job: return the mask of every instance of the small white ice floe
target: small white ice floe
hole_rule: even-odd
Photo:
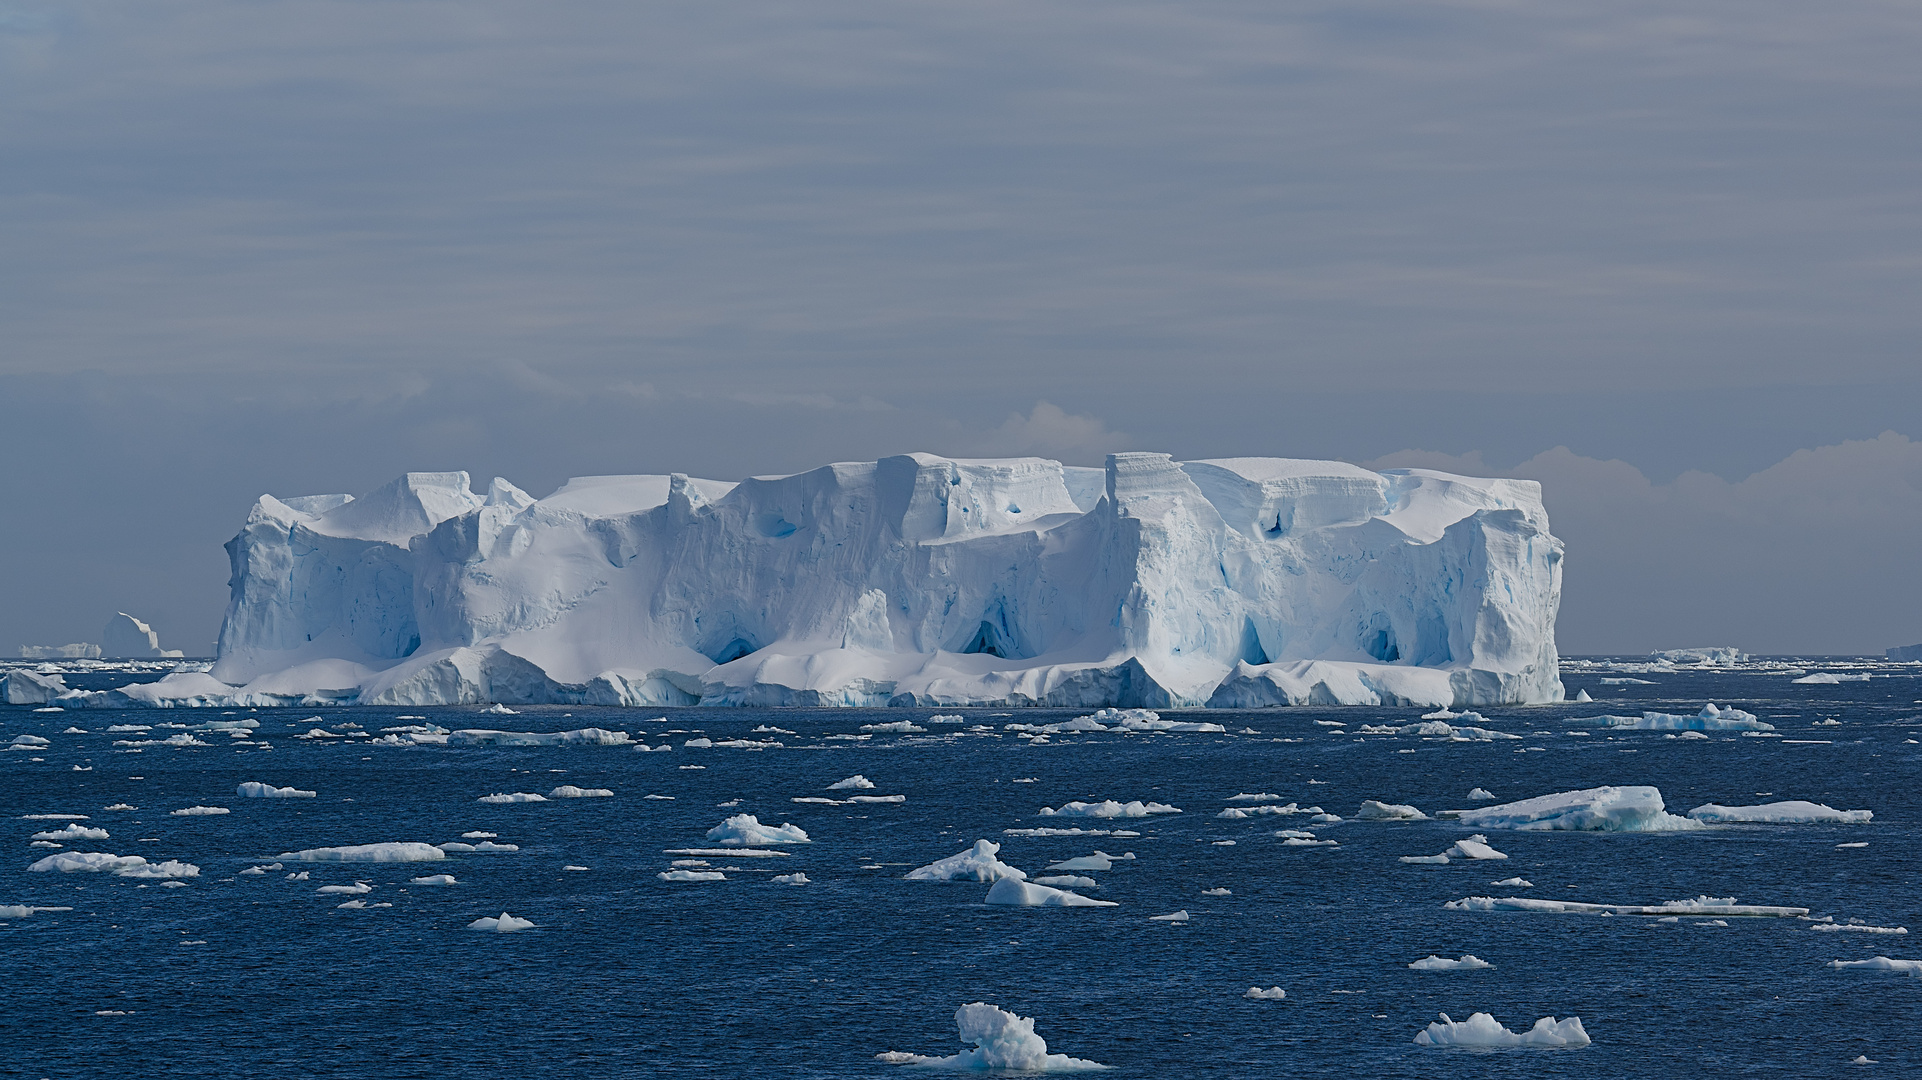
[[[231,814],[231,810],[223,807],[201,806],[197,805],[171,811],[171,816],[210,816]]]
[[[310,879],[310,873],[305,871],[299,872],[291,872],[287,874],[286,880],[291,881],[304,881]]]
[[[900,733],[904,734],[919,733],[924,733],[927,729],[911,722],[912,721],[899,721],[861,725],[860,730],[869,732],[882,733]]]
[[[1282,796],[1272,793],[1239,793],[1228,798],[1226,802],[1257,803],[1283,802]]]
[[[409,880],[411,885],[431,886],[454,885],[458,883],[455,877],[449,874],[434,875],[414,877]]]
[[[1865,960],[1833,960],[1827,966],[1837,970],[1854,970],[1899,972],[1913,976],[1922,977],[1922,960],[1895,959],[1879,955]]]
[[[1206,896],[1227,896],[1232,895],[1232,891],[1224,887],[1218,887],[1200,890],[1200,894]]]
[[[199,876],[200,867],[172,859],[154,863],[140,856],[120,856],[108,853],[68,851],[46,856],[27,867],[28,872],[93,873],[109,873],[118,877],[138,879],[177,879]]]
[[[1496,966],[1471,954],[1465,954],[1458,959],[1450,959],[1431,954],[1406,966],[1411,970],[1427,972],[1447,972],[1491,969]]]
[[[251,866],[238,872],[238,876],[262,876],[271,871],[279,871],[284,868],[280,862],[270,864]]]
[[[789,885],[805,885],[811,883],[810,879],[803,873],[798,872],[793,874],[777,875],[770,878],[771,883]]]
[[[1356,815],[1358,819],[1368,821],[1415,821],[1428,820],[1427,816],[1412,805],[1387,803],[1375,800],[1363,800]]]
[[[1540,1018],[1528,1032],[1520,1033],[1509,1031],[1488,1013],[1476,1012],[1465,1022],[1453,1022],[1446,1013],[1440,1013],[1440,1019],[1415,1035],[1413,1042],[1421,1046],[1486,1048],[1501,1047],[1531,1047],[1552,1048],[1589,1046],[1591,1041],[1577,1016],[1558,1021],[1553,1016]]]
[[[1031,880],[1036,884],[1057,888],[1093,888],[1098,887],[1098,883],[1093,879],[1085,876],[1075,875],[1051,875],[1035,877]]]
[[[1494,801],[1497,797],[1483,787],[1475,787],[1467,794],[1466,798],[1472,801]]]
[[[1444,903],[1444,909],[1456,911],[1484,911],[1511,910],[1574,914],[1620,915],[1760,917],[1799,918],[1808,915],[1809,908],[1801,907],[1740,904],[1735,897],[1713,897],[1703,895],[1693,898],[1681,899],[1653,905],[1632,905],[1593,903],[1516,897],[1468,897]]]
[[[447,857],[440,848],[422,842],[390,842],[370,844],[318,848],[278,854],[275,858],[303,862],[358,862],[381,863],[427,861],[436,861]]]
[[[1001,861],[996,857],[1002,845],[984,839],[976,841],[969,850],[939,860],[911,871],[904,877],[908,880],[935,881],[994,881],[1003,878],[1026,879],[1026,873]]]
[[[706,882],[726,880],[724,873],[717,871],[685,870],[671,870],[658,873],[657,876],[660,880],[670,882]]]
[[[532,928],[536,925],[530,920],[514,917],[503,911],[498,917],[484,917],[469,923],[466,928],[472,930],[499,932],[514,932]]]
[[[1021,1017],[992,1005],[976,1002],[962,1006],[955,1015],[960,1041],[973,1043],[976,1047],[948,1057],[938,1057],[890,1050],[876,1055],[877,1060],[892,1064],[910,1065],[954,1071],[1074,1072],[1104,1070],[1111,1067],[1093,1061],[1049,1053],[1045,1040],[1035,1033],[1033,1018]]]
[[[804,830],[790,823],[784,823],[778,826],[762,824],[755,815],[742,814],[729,817],[705,834],[706,840],[725,846],[754,846],[811,843],[810,839]]]
[[[1856,923],[1838,923],[1827,922],[1810,925],[1809,930],[1820,932],[1854,932],[1884,935],[1905,935],[1909,932],[1906,927],[1896,926],[1888,927]]]
[[[279,787],[259,782],[244,782],[236,786],[236,795],[249,798],[317,798],[317,791],[299,789],[294,787]]]
[[[1039,812],[1041,816],[1060,816],[1106,818],[1140,818],[1154,815],[1183,813],[1180,809],[1166,804],[1135,800],[1123,804],[1114,800],[1091,803],[1076,800],[1069,802],[1058,808],[1042,807]]]
[[[1030,884],[1015,878],[1002,878],[990,889],[985,900],[988,905],[1003,906],[1093,907],[1120,906],[1115,902],[1086,897],[1071,891]]]
[[[1711,803],[1696,807],[1688,812],[1688,817],[1703,822],[1726,823],[1823,824],[1866,823],[1874,818],[1871,810],[1837,810],[1826,805],[1802,800],[1790,800],[1750,806],[1727,806]]]
[[[1879,1064],[1879,1059],[1869,1059],[1866,1055],[1858,1055],[1858,1057],[1850,1061],[1851,1064]]]
[[[591,871],[589,867],[577,865],[564,865],[560,870],[571,872],[586,872]]]
[[[1076,857],[1050,864],[1044,869],[1058,871],[1085,871],[1104,872],[1111,870],[1115,861],[1131,861],[1135,858],[1132,852],[1117,856],[1097,850],[1093,855]]]
[[[1185,908],[1173,913],[1149,917],[1149,921],[1160,921],[1174,923],[1185,923],[1191,921],[1191,916]]]
[[[1286,990],[1276,985],[1266,989],[1251,986],[1242,996],[1247,999],[1258,1000],[1286,1000]]]
[[[583,788],[572,785],[562,785],[554,788],[548,794],[548,798],[552,799],[571,798],[596,798],[613,797],[612,789],[598,788]]]
[[[1869,842],[1848,842],[1835,845],[1835,849],[1850,849],[1865,848],[1869,846]]]
[[[363,895],[373,891],[373,886],[363,881],[358,881],[352,885],[337,885],[323,886],[316,889],[316,893],[320,895]]]
[[[496,703],[480,711],[482,715],[518,715],[517,711],[513,710],[502,704]]]
[[[1404,863],[1446,865],[1455,859],[1478,860],[1506,860],[1508,856],[1488,845],[1486,835],[1477,834],[1457,841],[1442,853],[1434,856],[1421,856],[1401,857],[1399,861]]]
[[[367,908],[368,904],[362,900],[352,900],[336,905],[336,909],[341,909],[358,910]]]
[[[1533,887],[1533,883],[1523,878],[1517,876],[1497,881],[1491,882],[1492,885],[1503,887],[1507,887],[1526,888]]]
[[[478,802],[489,804],[511,804],[547,802],[548,798],[537,793],[516,792],[514,793],[494,793],[477,798]]]
[[[863,775],[857,774],[828,785],[826,790],[872,789],[876,785]]]
[[[84,826],[77,823],[70,823],[58,829],[42,831],[32,834],[31,840],[39,841],[105,840],[109,838],[109,832],[102,828]]]

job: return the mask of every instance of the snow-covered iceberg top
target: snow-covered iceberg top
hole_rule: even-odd
[[[1667,813],[1659,790],[1651,786],[1605,786],[1552,794],[1520,801],[1455,812],[1454,817],[1462,824],[1474,828],[1538,831],[1593,831],[1630,832],[1668,831],[1702,827],[1700,821]]]
[[[969,705],[1142,708],[1332,704],[1433,706],[1561,701],[1554,633],[1562,560],[1535,483],[1269,457],[1177,462],[1160,453],[1119,453],[1097,471],[1037,458],[959,460],[918,453],[730,484],[675,475],[578,478],[542,500],[499,478],[477,493],[465,473],[411,473],[365,496],[261,497],[229,545],[232,593],[213,669],[109,691],[61,693],[63,704],[113,707],[312,704]],[[1189,722],[1118,719],[1100,725],[1122,731],[1183,731]]]

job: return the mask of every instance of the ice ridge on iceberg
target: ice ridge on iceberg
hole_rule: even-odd
[[[1537,483],[1268,457],[1178,462],[1160,453],[1118,453],[1098,472],[1038,458],[963,460],[912,454],[730,484],[676,475],[578,478],[539,501],[499,478],[478,494],[465,473],[411,473],[366,496],[261,497],[229,545],[231,595],[213,669],[110,691],[66,693],[68,704],[108,706],[511,704],[1168,707],[1328,704],[1455,706],[1561,701],[1553,627],[1559,603],[1562,543],[1550,534]]]

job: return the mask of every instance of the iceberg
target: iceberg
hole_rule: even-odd
[[[863,775],[857,774],[828,785],[827,790],[872,789],[875,785]]]
[[[1357,819],[1369,821],[1417,821],[1428,820],[1428,816],[1411,805],[1386,803],[1375,800],[1364,800],[1360,805],[1357,814]]]
[[[787,823],[778,826],[763,825],[755,815],[742,814],[729,817],[706,833],[705,839],[721,845],[748,847],[768,845],[798,844],[811,842],[806,832],[797,826]]]
[[[1082,801],[1071,801],[1058,808],[1042,807],[1039,812],[1041,816],[1057,816],[1107,818],[1138,818],[1156,815],[1182,813],[1179,809],[1166,804],[1136,800],[1123,804],[1110,799],[1099,803],[1090,803]]]
[[[1268,457],[1178,462],[1160,453],[1119,453],[1096,472],[1038,458],[967,460],[912,454],[729,483],[672,475],[576,478],[541,500],[498,478],[478,493],[465,472],[409,473],[365,496],[260,497],[227,547],[231,593],[212,670],[109,691],[72,692],[62,702],[98,707],[353,704],[391,706],[516,704],[619,705],[1012,706],[1162,708],[1356,704],[1425,706],[1545,703],[1564,699],[1554,640],[1563,559],[1534,482]]]
[[[1822,804],[1799,800],[1791,800],[1750,806],[1727,806],[1711,803],[1690,810],[1687,817],[1705,822],[1774,823],[1865,823],[1873,820],[1873,812],[1868,810],[1837,810]]]
[[[1459,959],[1449,959],[1432,954],[1407,965],[1408,969],[1426,972],[1462,971],[1492,969],[1494,965],[1471,954],[1465,954]]]
[[[1516,1033],[1508,1030],[1489,1014],[1476,1012],[1465,1022],[1453,1022],[1446,1013],[1414,1037],[1414,1042],[1421,1046],[1485,1048],[1522,1047],[1556,1048],[1589,1046],[1591,1042],[1578,1017],[1570,1017],[1559,1022],[1553,1017],[1543,1017],[1526,1033]]]
[[[1461,824],[1475,828],[1545,831],[1554,830],[1631,832],[1668,831],[1703,827],[1698,820],[1667,813],[1659,790],[1651,786],[1605,786],[1542,796],[1521,801],[1456,812],[1452,814]]]
[[[15,668],[0,676],[0,705],[44,705],[69,691],[60,674],[44,674]]]
[[[1836,960],[1830,962],[1827,966],[1839,970],[1859,970],[1892,971],[1900,972],[1914,976],[1922,976],[1922,960],[1894,959],[1879,955],[1868,959],[1854,961]]]
[[[1267,989],[1251,986],[1242,996],[1247,999],[1258,1000],[1285,1000],[1287,995],[1285,989],[1278,986],[1273,986]]]
[[[62,852],[39,859],[27,868],[29,872],[92,873],[109,873],[120,877],[158,879],[175,879],[199,876],[199,866],[174,860],[152,863],[140,856],[120,856],[107,853],[85,852]]]
[[[535,927],[532,921],[511,916],[503,911],[498,917],[483,917],[468,924],[466,929],[496,932],[515,932]]]
[[[103,629],[99,655],[114,658],[181,658],[184,654],[177,650],[165,650],[160,647],[158,635],[147,623],[121,611],[111,618]]]
[[[977,841],[969,850],[939,860],[911,871],[904,877],[908,880],[939,881],[996,881],[1003,878],[1026,879],[1026,873],[997,859],[1000,844],[983,839]]]
[[[236,786],[236,794],[250,798],[317,798],[317,791],[299,789],[292,787],[278,787],[258,782],[244,782]]]
[[[998,879],[988,893],[985,902],[990,905],[1005,906],[1090,907],[1120,906],[1115,902],[1090,898],[1071,891],[1028,883],[1012,877]]]
[[[1656,712],[1644,712],[1638,717],[1608,715],[1570,718],[1569,723],[1594,725],[1620,730],[1695,731],[1775,731],[1774,725],[1760,720],[1753,714],[1740,709],[1719,707],[1709,702],[1697,714],[1671,714]]]
[[[960,1071],[1075,1072],[1104,1070],[1111,1067],[1096,1062],[1048,1052],[1046,1041],[1034,1032],[1034,1021],[982,1002],[963,1005],[955,1016],[960,1040],[973,1043],[975,1048],[946,1058],[890,1051],[876,1056],[885,1062]]]
[[[611,789],[599,788],[583,788],[573,785],[562,785],[554,788],[548,794],[548,799],[573,798],[601,798],[612,797],[614,793]]]
[[[446,736],[446,746],[573,746],[588,745],[619,746],[630,745],[632,741],[627,732],[606,730],[598,728],[587,728],[570,731],[545,733],[500,731],[479,729],[456,730]]]
[[[1809,908],[1788,906],[1743,905],[1733,897],[1712,897],[1703,895],[1692,899],[1682,899],[1654,905],[1631,905],[1548,900],[1518,897],[1469,897],[1445,903],[1444,909],[1458,911],[1487,911],[1508,910],[1571,914],[1644,915],[1711,915],[1727,917],[1798,918],[1808,915]]]
[[[480,797],[476,801],[487,804],[512,804],[545,802],[549,801],[547,796],[536,793],[517,792],[513,793],[500,793],[496,792]]]
[[[447,856],[440,848],[422,842],[387,842],[371,844],[315,848],[279,854],[275,859],[308,862],[346,862],[391,863],[441,860]]]
[[[74,821],[58,829],[41,831],[31,835],[30,840],[41,841],[104,840],[111,837],[107,829],[80,825]]]
[[[798,885],[810,884],[811,880],[803,873],[797,873],[791,874],[775,875],[770,878],[770,882],[775,884]]]

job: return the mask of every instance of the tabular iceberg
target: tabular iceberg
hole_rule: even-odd
[[[70,695],[78,705],[265,705],[312,701],[400,706],[494,702],[641,705],[1015,705],[1157,707],[1322,704],[1477,705],[1561,701],[1553,628],[1559,602],[1562,543],[1550,534],[1537,483],[1266,457],[1178,462],[1163,454],[1122,453],[1093,470],[1036,458],[959,461],[917,453],[732,484],[674,476],[579,477],[540,501],[499,478],[480,496],[465,473],[412,473],[366,496],[262,497],[229,545],[232,594],[213,670],[122,691]]]

